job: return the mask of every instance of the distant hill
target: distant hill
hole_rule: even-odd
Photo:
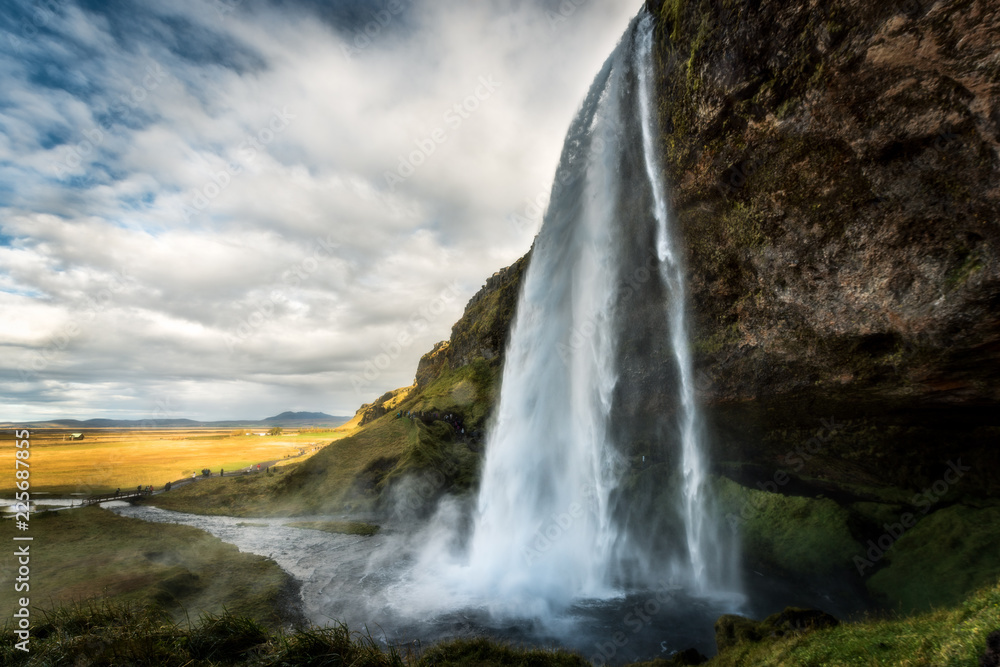
[[[339,426],[349,421],[351,417],[335,416],[320,412],[297,412],[288,411],[262,420],[245,420],[199,421],[188,419],[115,420],[98,418],[86,420],[66,419],[0,424],[1,428],[16,428],[20,427],[85,429],[90,428],[148,428],[229,427],[258,427],[269,426],[300,427],[311,426],[334,427]]]
[[[291,425],[301,423],[309,423],[307,424],[332,422],[336,421],[339,424],[348,421],[350,417],[340,417],[334,416],[321,412],[297,412],[287,411],[277,415],[262,420],[263,423],[281,425]]]

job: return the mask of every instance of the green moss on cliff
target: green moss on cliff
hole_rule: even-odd
[[[956,505],[929,514],[899,538],[886,553],[887,566],[871,576],[868,582],[869,589],[881,596],[888,605],[906,612],[926,609],[933,606],[950,606],[956,604],[971,591],[997,579],[1000,571],[1000,506],[978,508]],[[886,523],[899,522],[898,515]]]
[[[521,281],[530,259],[530,252],[515,263],[499,272],[488,280],[486,288],[475,295],[468,305],[463,316],[453,327],[447,350],[447,358],[450,368],[458,368],[480,359],[499,364],[499,358],[505,347],[520,290]]]
[[[716,484],[720,507],[729,525],[735,527],[741,536],[745,560],[755,567],[780,570],[799,575],[819,575],[847,569],[859,549],[849,530],[850,513],[832,500],[788,496],[744,487],[722,477]]]
[[[413,410],[425,412],[456,413],[462,416],[467,428],[482,428],[499,395],[500,368],[498,364],[484,359],[478,359],[456,369],[444,368],[438,377],[422,390],[401,405],[402,411]]]

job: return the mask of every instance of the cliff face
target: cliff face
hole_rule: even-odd
[[[711,376],[710,401],[740,400],[821,387],[856,389],[941,403],[995,402],[1000,396],[995,374],[1000,353],[1000,151],[1000,8],[989,2],[723,2],[677,1],[659,6],[661,110],[665,149],[680,231],[690,250],[690,272],[700,363]]]
[[[830,459],[819,474],[857,483],[880,480],[907,486],[933,479],[946,458],[965,453],[983,470],[997,464],[995,410],[1000,393],[1000,6],[987,1],[823,2],[672,0],[646,4],[657,17],[660,105],[664,154],[679,234],[687,248],[696,359],[702,394],[724,458],[780,466],[779,454],[821,428],[820,418],[838,417],[850,424],[822,454]],[[978,483],[997,490],[984,473]]]
[[[1000,493],[1000,483],[988,473],[1000,464],[996,410],[1000,394],[1000,8],[983,1],[871,3],[859,0],[816,3],[756,0],[649,0],[647,7],[656,17],[657,83],[663,157],[678,237],[685,248],[698,390],[722,470],[747,485],[793,469],[786,455],[824,432],[823,445],[801,474],[811,486],[866,496],[866,490],[887,485],[910,489],[936,481],[948,459],[962,457],[975,468],[963,485],[970,492]],[[644,454],[654,430],[642,417],[670,410],[674,388],[664,364],[662,308],[656,282],[645,280],[651,240],[629,226],[649,204],[639,200],[623,224],[634,266],[624,266],[619,280],[634,289],[633,321],[622,336],[622,388],[615,400],[623,449]],[[499,368],[528,256],[493,277],[473,299],[449,339],[422,358],[416,379],[418,390],[477,359]]]
[[[470,300],[461,319],[453,326],[450,340],[439,343],[420,359],[416,375],[416,386],[421,389],[426,387],[446,370],[454,370],[478,360],[484,360],[495,366],[500,366],[517,303],[521,279],[526,268],[530,256],[530,252],[510,266],[502,269],[491,276],[480,290]]]

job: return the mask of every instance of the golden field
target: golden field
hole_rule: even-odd
[[[288,429],[280,436],[233,435],[233,428],[145,429],[102,429],[40,429],[31,431],[29,464],[31,491],[58,494],[94,494],[151,485],[159,490],[166,482],[188,478],[208,467],[216,475],[221,468],[234,473],[249,466],[270,461],[288,462],[305,460],[321,447],[346,435],[348,430],[322,431]],[[14,457],[14,431],[5,429],[0,435],[0,460],[10,463],[0,468],[0,495],[9,496],[15,492]],[[66,439],[70,432],[84,433],[84,440],[70,442]]]

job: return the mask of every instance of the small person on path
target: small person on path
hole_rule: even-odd
[[[220,469],[220,477],[224,477],[224,469]]]

